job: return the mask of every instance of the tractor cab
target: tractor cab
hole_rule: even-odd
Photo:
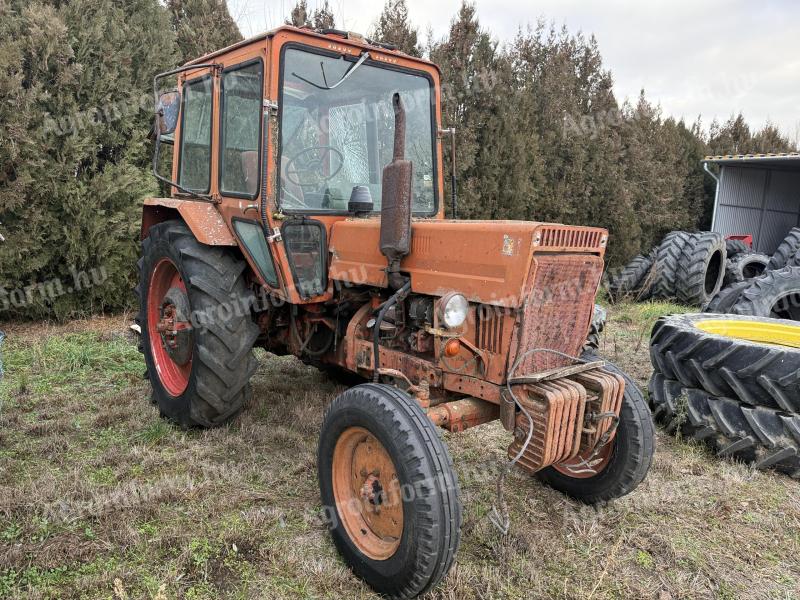
[[[431,64],[346,32],[317,32],[288,26],[203,57],[156,78],[155,85],[159,113],[154,172],[170,191],[170,207],[203,223],[232,233],[218,242],[228,244],[233,236],[246,247],[248,260],[260,279],[273,293],[296,304],[330,299],[327,246],[335,222],[354,217],[367,218],[380,216],[384,191],[384,167],[393,160],[395,145],[395,110],[393,99],[398,96],[405,115],[404,158],[412,164],[410,184],[411,212],[414,218],[443,218],[438,69]],[[145,228],[170,214],[161,202],[145,204]],[[267,233],[263,243],[255,233],[260,225]],[[196,201],[200,200],[219,209],[211,213]]]

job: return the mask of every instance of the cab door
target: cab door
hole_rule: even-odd
[[[286,297],[279,261],[269,240],[271,233],[269,217],[267,227],[263,227],[261,211],[262,198],[267,191],[268,158],[265,154],[265,132],[269,127],[269,111],[265,109],[267,78],[266,46],[244,47],[241,51],[227,55],[217,76],[219,104],[217,127],[217,175],[216,186],[221,202],[220,207],[242,247],[247,260],[264,285],[281,297]]]

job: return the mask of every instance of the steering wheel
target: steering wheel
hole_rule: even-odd
[[[284,169],[287,180],[296,185],[306,187],[316,186],[335,177],[341,170],[344,164],[344,156],[339,150],[331,146],[310,146],[303,149],[288,160]],[[338,165],[326,175],[323,174],[323,169],[331,156],[337,156]],[[303,183],[301,178],[307,181],[310,174],[316,181]]]

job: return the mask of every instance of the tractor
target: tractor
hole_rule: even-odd
[[[386,597],[412,598],[434,587],[451,569],[461,536],[462,510],[456,473],[439,429],[455,432],[498,420],[509,434],[508,462],[577,500],[596,504],[628,494],[645,478],[653,455],[654,433],[650,414],[639,390],[616,366],[582,351],[593,314],[609,237],[605,229],[537,222],[456,220],[455,177],[452,198],[445,198],[443,150],[456,133],[442,128],[440,73],[434,64],[352,32],[283,26],[156,75],[153,172],[164,196],[144,200],[138,288],[141,345],[154,400],[165,417],[185,427],[215,427],[230,421],[249,402],[256,346],[346,377],[355,383],[329,404],[322,419],[317,455],[319,488],[333,543],[354,573]],[[452,200],[453,219],[445,219],[445,204]]]

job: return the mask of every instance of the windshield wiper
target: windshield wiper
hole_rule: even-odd
[[[324,85],[320,85],[292,71],[292,75],[314,87],[321,90],[330,90],[334,89],[340,85],[358,69],[370,56],[368,51],[365,51],[360,57],[358,61],[351,66],[344,74],[339,81],[332,85],[328,85],[323,62],[320,62],[320,66]]]

